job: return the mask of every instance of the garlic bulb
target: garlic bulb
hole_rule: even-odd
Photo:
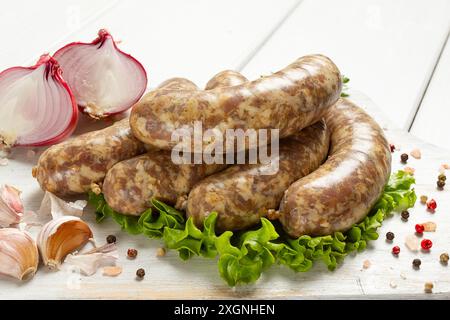
[[[88,225],[78,217],[72,216],[62,216],[50,221],[44,225],[37,238],[37,242],[44,265],[49,267],[51,269],[59,268],[64,259],[67,255],[84,246],[93,236],[92,232]]]
[[[25,280],[33,277],[37,269],[39,261],[39,256],[36,244],[32,237],[27,233],[14,228],[5,228],[0,230],[0,274],[7,275],[21,280]]]
[[[0,227],[9,227],[10,225],[19,223],[22,217],[24,209],[20,196],[21,192],[17,189],[11,186],[7,185],[0,186]]]

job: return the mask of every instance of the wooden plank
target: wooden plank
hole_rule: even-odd
[[[341,1],[323,0],[305,0],[243,70],[244,74],[252,78],[268,72],[275,71],[303,55],[311,53],[322,53],[332,58],[344,74],[351,78],[350,85],[364,92],[373,99],[385,114],[400,128],[408,129],[449,30],[450,26],[450,2],[445,0],[430,1],[420,0],[403,0],[399,1],[381,0],[345,0]]]
[[[72,0],[66,1],[50,0],[36,1],[16,0],[2,3],[0,13],[0,25],[2,44],[0,48],[0,71],[6,68],[19,65],[30,65],[37,61],[40,55],[55,49],[55,46],[61,45],[70,34],[78,30],[85,24],[102,14],[118,3],[118,1],[98,0],[94,1],[88,0]]]
[[[450,40],[446,45],[424,97],[422,103],[411,128],[410,132],[424,140],[446,149],[450,151],[450,128],[449,124],[450,114],[450,101],[449,97],[450,89]]]
[[[272,31],[299,2],[299,0],[277,1],[272,0],[230,1],[218,1],[199,0],[193,1],[172,0],[168,1],[151,1],[143,2],[123,1],[117,6],[80,30],[72,39],[91,40],[98,29],[104,27],[110,30],[117,40],[122,40],[119,47],[136,57],[146,68],[149,74],[149,86],[154,87],[169,77],[187,77],[202,86],[217,72],[224,69],[235,69],[252,54]]]
[[[348,257],[336,271],[330,273],[319,263],[310,272],[296,274],[287,268],[279,266],[271,268],[256,284],[232,289],[227,287],[219,276],[215,260],[195,258],[188,262],[181,261],[174,252],[168,252],[167,256],[159,258],[155,257],[156,249],[162,245],[160,241],[148,239],[142,236],[130,236],[121,232],[116,224],[109,220],[101,224],[95,224],[91,208],[85,214],[85,218],[91,226],[98,243],[102,243],[108,234],[117,234],[120,256],[118,264],[124,267],[124,272],[116,278],[105,278],[99,273],[91,277],[85,277],[65,271],[47,272],[41,269],[32,281],[21,283],[0,279],[0,299],[78,299],[85,298],[110,299],[213,298],[234,298],[238,299],[253,298],[275,299],[348,298],[354,299],[367,298],[394,298],[411,299],[415,298],[450,299],[450,282],[449,267],[439,264],[439,253],[448,250],[450,221],[446,212],[450,209],[450,187],[443,191],[436,191],[435,184],[438,166],[443,162],[450,162],[450,154],[392,127],[379,110],[363,93],[352,91],[351,98],[373,115],[385,129],[390,141],[401,147],[401,152],[406,152],[416,147],[421,148],[423,156],[421,160],[410,159],[408,165],[416,168],[416,191],[418,195],[425,194],[436,199],[438,207],[434,215],[427,212],[419,202],[410,212],[411,216],[408,222],[402,222],[398,214],[386,220],[380,230],[380,239],[371,243],[367,251]],[[43,194],[29,172],[36,159],[26,158],[27,149],[15,149],[13,159],[7,167],[0,167],[1,182],[13,184],[23,190],[23,198],[27,209],[37,209]],[[434,246],[429,253],[410,253],[403,244],[405,236],[414,233],[414,224],[432,220],[437,223],[437,232],[425,235],[434,241]],[[434,281],[434,295],[423,294],[423,286],[425,281]],[[135,270],[143,266],[148,274],[143,281],[135,281]],[[127,260],[125,251],[131,247],[138,249],[139,253],[136,260]],[[384,241],[384,234],[388,231],[395,232],[396,237],[392,245]],[[423,261],[420,271],[411,269],[411,260],[417,257]],[[403,167],[399,160],[400,152],[394,152],[393,171]],[[398,258],[393,257],[390,252],[393,245],[400,245],[403,249]],[[367,258],[373,264],[368,270],[362,270],[362,264]],[[394,282],[398,287],[392,288]]]

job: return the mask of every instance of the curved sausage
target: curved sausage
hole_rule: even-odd
[[[340,72],[333,62],[327,57],[320,55],[310,55],[298,59],[283,70],[257,80],[233,86],[217,88],[210,90],[177,90],[155,91],[147,94],[142,100],[133,107],[130,118],[130,125],[135,136],[143,142],[161,149],[170,150],[178,143],[171,139],[172,133],[177,129],[187,126],[192,126],[195,121],[201,121],[203,132],[208,129],[215,129],[222,137],[225,143],[224,150],[230,147],[235,147],[234,141],[226,141],[226,129],[266,129],[275,128],[280,130],[280,138],[287,137],[320,120],[327,108],[338,100],[342,85]],[[211,143],[210,137],[203,137],[203,151]],[[249,148],[248,141],[245,149]]]
[[[184,207],[187,196],[193,185],[205,177],[226,168],[227,164],[184,164],[178,165],[173,163],[170,151],[152,152],[117,163],[107,174],[102,189],[106,201],[111,208],[120,213],[130,215],[139,215],[150,207],[150,199],[155,198],[180,208]],[[209,81],[207,86],[211,89],[222,85],[226,86],[237,81],[247,81],[246,78],[233,71],[225,71],[218,74]],[[174,90],[183,90],[192,89],[193,83],[188,80],[180,78],[173,78],[162,84],[165,91],[169,86]]]
[[[124,119],[117,122],[111,126],[101,130],[86,133],[50,147],[41,155],[38,161],[37,166],[33,168],[33,175],[39,183],[42,189],[53,193],[60,196],[66,196],[84,193],[90,190],[92,183],[98,183],[102,182],[108,170],[116,163],[122,160],[130,158],[145,152],[144,144],[133,137],[129,125],[129,119]]]
[[[218,230],[235,230],[244,229],[256,224],[260,221],[260,217],[265,216],[269,210],[277,209],[285,191],[293,182],[318,168],[326,158],[329,146],[329,134],[324,122],[320,121],[315,124],[302,130],[297,134],[280,142],[278,159],[279,167],[277,172],[270,174],[271,164],[256,164],[234,165],[219,173],[212,175],[198,183],[189,194],[187,206],[187,216],[192,217],[196,225],[201,227],[207,216],[212,212],[218,212],[216,226]]]
[[[363,219],[380,196],[389,178],[391,167],[391,155],[388,144],[382,130],[376,122],[363,110],[347,100],[342,99],[326,112],[325,119],[331,133],[331,147],[329,157],[321,167],[307,176],[293,183],[286,191],[280,206],[280,221],[287,233],[294,238],[303,235],[327,235],[337,231],[344,231]]]

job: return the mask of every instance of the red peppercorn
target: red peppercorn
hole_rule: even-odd
[[[391,144],[390,145],[390,151],[393,152],[394,152],[396,148],[395,145]]]
[[[421,241],[421,245],[422,249],[427,250],[429,250],[432,246],[432,241],[428,239],[425,239]]]
[[[416,232],[419,234],[423,234],[425,228],[424,227],[422,224],[416,224],[415,227]]]
[[[436,201],[433,199],[429,200],[426,204],[427,204],[427,208],[430,210],[434,211],[436,209],[437,205]]]
[[[400,248],[399,246],[395,246],[392,248],[392,252],[394,255],[398,255],[400,252]]]

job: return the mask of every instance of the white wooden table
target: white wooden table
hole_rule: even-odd
[[[198,258],[183,264],[173,252],[162,258],[155,258],[155,251],[161,244],[157,241],[121,234],[111,221],[99,226],[94,225],[96,238],[101,240],[111,232],[118,234],[122,256],[130,245],[140,250],[140,257],[133,263],[121,257],[120,262],[125,271],[119,278],[83,277],[61,273],[40,272],[31,283],[21,284],[0,279],[0,298],[209,298],[233,297],[240,298],[262,298],[405,297],[423,297],[423,282],[435,281],[435,294],[425,296],[429,298],[450,297],[450,269],[442,266],[437,261],[440,251],[450,251],[450,191],[437,192],[433,186],[440,162],[450,162],[449,141],[450,100],[446,97],[450,90],[450,43],[446,44],[450,27],[450,0],[400,0],[340,0],[293,0],[209,1],[205,0],[133,1],[118,0],[42,1],[38,3],[19,0],[12,2],[2,1],[0,11],[0,33],[3,44],[0,48],[0,70],[15,65],[30,65],[43,52],[53,52],[65,43],[78,40],[91,41],[102,26],[109,29],[124,50],[131,53],[143,63],[149,73],[149,86],[153,87],[168,77],[184,76],[202,85],[214,74],[224,68],[236,69],[251,78],[277,70],[301,55],[312,53],[322,53],[331,57],[345,75],[351,78],[350,87],[359,89],[351,97],[366,107],[384,123],[389,137],[406,151],[417,146],[423,149],[424,158],[410,163],[417,170],[418,192],[435,196],[442,208],[436,216],[430,218],[419,204],[413,209],[411,221],[406,225],[397,218],[387,220],[380,232],[394,229],[400,242],[416,223],[426,219],[438,221],[438,233],[431,235],[436,244],[430,254],[420,256],[425,265],[420,272],[412,271],[410,264],[414,254],[405,251],[397,261],[389,253],[390,246],[380,239],[368,251],[346,259],[344,265],[335,272],[329,273],[320,266],[305,274],[295,274],[284,268],[275,267],[255,285],[232,290],[224,286],[218,275],[215,262]],[[27,209],[38,209],[42,194],[29,172],[36,159],[21,159],[27,150],[17,149],[8,167],[0,167],[0,183],[11,183],[23,190]],[[135,283],[133,274],[140,265],[149,270],[145,281]],[[361,272],[364,259],[370,259],[374,266]],[[428,143],[423,142],[407,134],[408,130]],[[393,281],[398,285],[395,289],[389,285]],[[400,165],[394,158],[394,166],[399,169]]]

